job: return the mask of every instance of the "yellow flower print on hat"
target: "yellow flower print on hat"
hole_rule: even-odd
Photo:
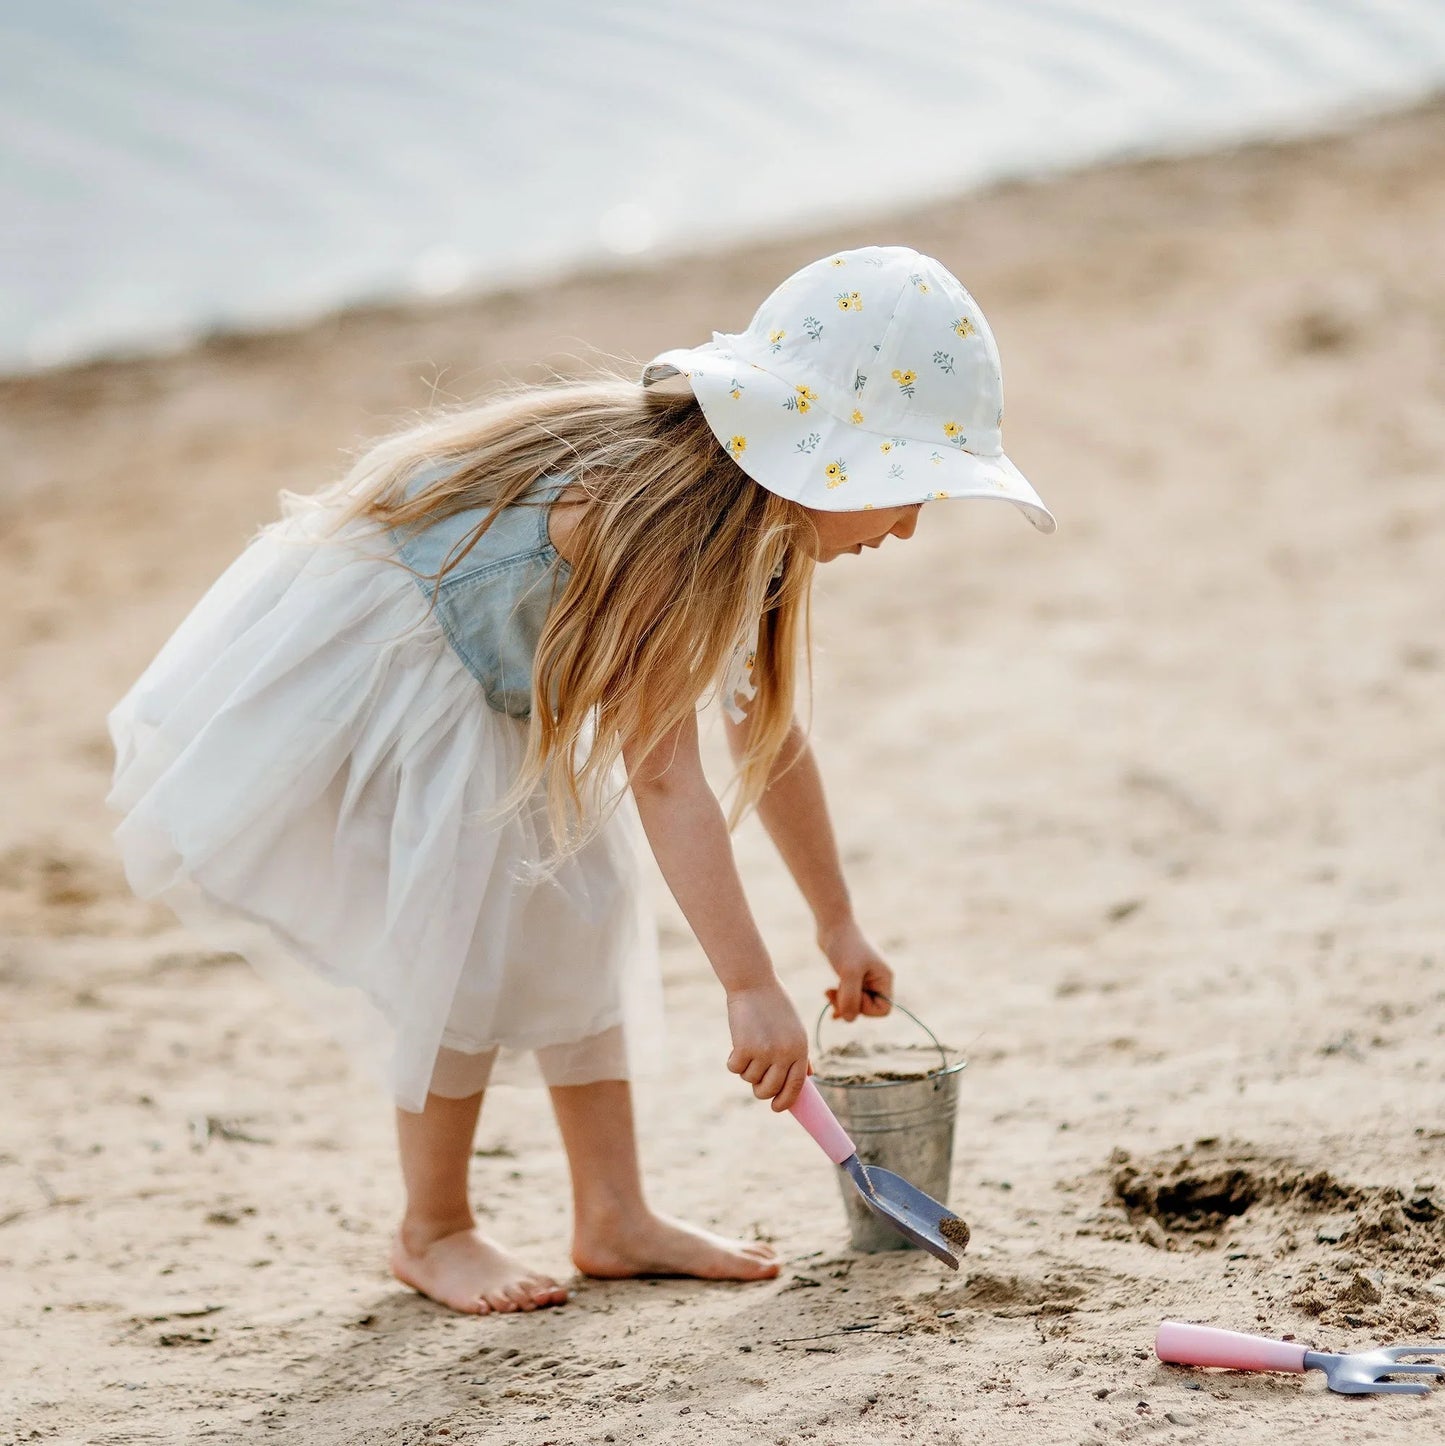
[[[782,343],[786,336],[786,331],[783,329],[774,329],[769,332],[769,341],[770,351],[775,353],[779,351]]]
[[[860,409],[855,409],[851,412],[850,421],[855,425],[859,425],[863,423],[864,419],[864,415]]]
[[[836,298],[839,309],[845,311],[861,311],[863,307],[861,294],[855,291],[848,293],[839,293]]]
[[[803,414],[809,411],[813,402],[817,401],[817,393],[805,385],[797,385],[795,389],[795,393],[784,400],[783,405],[785,409]]]
[[[916,374],[912,369],[906,370],[896,369],[891,372],[892,378],[898,386],[903,395],[912,398],[916,379]]]
[[[928,294],[930,290],[929,286],[919,273],[912,273],[909,278],[910,282],[920,294]]]
[[[953,421],[949,421],[944,424],[943,428],[945,435],[952,439],[960,435],[962,430],[957,423]]]
[[[956,335],[961,338],[966,338],[975,333],[976,328],[968,317],[958,317],[953,324],[953,329]]]
[[[950,494],[946,491],[939,490],[929,493],[930,500],[947,500]]]
[[[891,452],[894,444],[890,441],[886,441],[881,443],[879,448],[880,452],[885,455]]]
[[[747,438],[743,435],[734,435],[727,444],[727,449],[732,456],[736,458],[741,453],[746,450],[747,444]]]
[[[825,474],[827,478],[827,488],[832,489],[842,485],[848,481],[846,465],[841,459],[828,463],[825,469]]]
[[[840,256],[831,257],[830,265],[836,268],[840,268],[847,264],[845,258]]]

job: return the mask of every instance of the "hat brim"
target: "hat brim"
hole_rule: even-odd
[[[824,407],[819,400],[755,364],[713,343],[661,353],[642,373],[643,386],[679,376],[686,378],[716,439],[747,475],[769,490],[819,511],[846,512],[962,498],[1009,500],[1043,533],[1053,533],[1057,522],[1030,483],[1005,454],[981,455],[966,450],[965,439],[927,439],[870,432],[862,412],[839,418]]]

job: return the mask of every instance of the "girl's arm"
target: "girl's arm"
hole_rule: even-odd
[[[704,775],[699,754],[696,715],[692,714],[643,757],[625,740],[622,753],[644,830],[664,877],[725,990],[733,1048],[726,1066],[751,1085],[758,1099],[771,1099],[774,1111],[788,1110],[796,1102],[809,1070],[807,1036],[797,1012],[780,983],[748,905],[737,870],[724,814]]]
[[[853,1021],[859,1014],[882,1015],[890,1007],[871,992],[892,995],[893,971],[865,939],[854,917],[816,760],[802,728],[795,720],[784,742],[758,807],[759,816],[814,915],[819,945],[840,979],[837,988],[826,991],[837,1017]],[[729,747],[736,762],[747,748],[749,725],[746,719],[740,723],[724,715]]]

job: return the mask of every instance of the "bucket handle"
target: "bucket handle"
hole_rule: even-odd
[[[940,1054],[943,1069],[947,1070],[951,1066],[947,1051],[933,1031],[908,1008],[876,990],[863,991],[875,998],[881,999],[891,1007],[899,1010],[923,1030]],[[815,1023],[814,1040],[818,1053],[822,1054],[821,1033],[821,1025],[832,1007],[831,1003],[826,1002]]]

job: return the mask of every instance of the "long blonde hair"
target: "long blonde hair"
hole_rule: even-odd
[[[612,802],[605,784],[627,738],[644,757],[719,683],[736,646],[759,618],[747,747],[739,763],[729,821],[733,826],[763,793],[793,719],[797,664],[809,658],[813,528],[805,508],[752,482],[717,442],[691,393],[663,392],[611,377],[521,389],[480,406],[444,411],[370,446],[341,481],[308,498],[282,494],[287,511],[318,505],[333,510],[332,535],[357,519],[383,528],[404,528],[475,508],[485,512],[434,574],[433,606],[443,579],[471,551],[506,506],[539,504],[526,496],[541,478],[564,477],[582,489],[586,502],[572,536],[570,575],[552,604],[537,647],[525,763],[505,806],[518,806],[543,779],[554,840],[562,852],[581,845]],[[442,474],[407,494],[409,482],[440,463]]]

